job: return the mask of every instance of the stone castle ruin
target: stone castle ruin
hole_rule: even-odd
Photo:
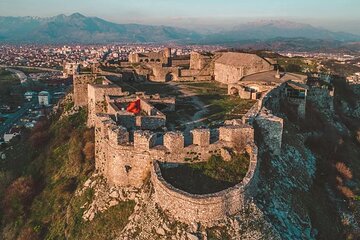
[[[178,81],[206,81],[215,80],[219,82],[227,84],[236,82],[243,77],[251,74],[273,70],[274,68],[273,63],[254,54],[229,52],[206,53],[193,52],[189,55],[181,56],[173,56],[170,48],[167,48],[160,52],[138,53],[129,54],[129,62],[133,64],[137,64],[140,66],[136,68],[137,74],[145,76],[148,80],[161,82]]]
[[[130,94],[103,77],[99,78],[94,75],[74,75],[74,96],[76,106],[88,106],[88,126],[95,128],[95,158],[96,170],[113,186],[140,188],[149,177],[152,184],[156,203],[167,214],[177,220],[188,224],[197,223],[207,226],[214,226],[219,221],[240,211],[256,194],[258,186],[259,164],[257,143],[261,143],[270,154],[278,155],[281,151],[284,120],[275,115],[283,101],[289,104],[296,110],[299,118],[305,118],[307,96],[313,92],[305,83],[307,79],[302,75],[278,72],[273,70],[273,66],[266,60],[259,57],[240,55],[246,58],[250,57],[250,63],[243,59],[239,61],[238,54],[226,53],[219,56],[192,53],[187,71],[195,71],[191,74],[215,71],[215,80],[228,84],[228,94],[240,96],[240,98],[257,100],[254,105],[242,119],[227,121],[217,129],[192,129],[191,134],[191,141],[185,141],[185,133],[177,131],[167,131],[165,127],[166,123],[166,112],[175,110],[176,98],[162,98],[159,94],[147,95],[142,92]],[[208,161],[212,156],[221,156],[225,161],[230,160],[233,153],[241,154],[246,153],[250,160],[247,172],[242,181],[233,186],[214,193],[202,194],[195,194],[176,188],[163,177],[162,166],[166,164],[175,166],[187,163]],[[177,59],[171,57],[170,49],[156,54],[133,54],[130,61],[151,64],[153,68],[172,69]],[[142,111],[137,114],[127,111],[125,107],[137,100]],[[180,79],[182,67],[176,66],[179,75],[174,75],[174,79]],[[161,73],[165,82],[166,74]],[[161,104],[162,108],[156,107]]]

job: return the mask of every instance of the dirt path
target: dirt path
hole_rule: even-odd
[[[200,126],[201,124],[200,123],[208,119],[206,118],[208,117],[202,117],[208,112],[207,108],[211,105],[205,105],[196,95],[196,94],[185,86],[180,84],[173,83],[169,83],[170,85],[175,86],[179,89],[178,90],[182,93],[182,97],[188,97],[190,98],[192,103],[196,108],[198,111],[192,116],[190,120],[185,123],[184,123],[179,126],[185,126],[184,134],[185,138],[185,142],[189,142],[191,140],[190,131],[195,128]]]

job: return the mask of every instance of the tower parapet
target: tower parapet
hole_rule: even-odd
[[[191,131],[193,138],[193,144],[200,145],[198,146],[204,147],[209,146],[210,142],[210,129],[195,129]]]
[[[174,131],[176,132],[167,132],[164,136],[164,146],[171,152],[178,152],[183,150],[184,148],[184,137],[183,133],[179,131]]]
[[[139,130],[134,132],[134,146],[135,150],[144,150],[144,151],[148,150],[154,146],[155,144],[156,138],[156,134],[155,134],[150,131],[143,131]]]
[[[232,143],[234,147],[240,148],[240,149],[245,147],[248,143],[250,143],[254,141],[254,132],[253,128],[249,125],[243,124],[245,125],[230,125],[222,127],[219,128],[219,140],[222,141],[230,142]]]
[[[108,131],[109,141],[110,141],[115,145],[121,145],[129,143],[129,133],[126,128],[121,126],[111,125],[110,127],[109,125]]]

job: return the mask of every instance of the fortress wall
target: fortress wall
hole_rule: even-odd
[[[165,82],[167,73],[168,74],[173,74],[175,82],[179,76],[180,72],[179,68],[175,67],[168,67],[156,66],[152,66],[153,74],[154,75],[152,80],[154,81],[158,81]]]
[[[144,128],[151,130],[153,130],[164,127],[166,124],[166,117],[164,116],[142,116],[140,119],[140,125],[141,127],[144,126]]]
[[[188,59],[172,59],[172,61],[171,62],[173,67],[188,65],[190,65],[190,60]]]
[[[115,85],[100,85],[88,84],[87,87],[87,91],[88,95],[87,98],[88,104],[87,102],[88,108],[88,126],[93,128],[94,124],[94,116],[98,113],[108,112],[109,108],[111,107],[107,101],[107,97],[110,96],[121,96],[128,95],[127,91],[123,93],[121,88]]]
[[[147,102],[142,99],[140,99],[140,106],[141,110],[147,113],[148,115],[153,116],[157,114],[158,112],[156,108],[155,108]]]
[[[252,127],[248,125],[239,125],[237,126],[233,125],[229,125],[231,126],[227,126],[221,127],[219,129],[219,140],[222,141],[231,142],[233,147],[235,147],[238,149],[242,149],[249,143],[254,142],[254,131]]]
[[[274,68],[270,63],[263,59],[259,57],[258,60],[257,60],[253,62],[249,65],[244,66],[244,70],[243,72],[244,76],[250,75],[256,73],[269,71],[274,70]]]
[[[271,110],[272,112],[277,113],[280,111],[280,103],[282,98],[283,100],[283,94],[285,86],[285,84],[281,84],[281,85],[275,87],[267,92],[261,100],[261,106]]]
[[[121,186],[130,186],[139,187],[143,184],[144,180],[150,171],[151,161],[150,156],[146,150],[139,151],[131,145],[117,145],[110,141],[105,140],[104,145],[105,143],[107,148],[106,157],[106,170],[103,175],[106,178],[110,185]]]
[[[186,147],[184,147],[184,135],[180,132],[169,132],[164,135],[164,145],[155,146],[157,135],[149,131],[134,131],[134,142],[129,141],[129,133],[124,127],[115,125],[117,124],[110,117],[110,115],[102,114],[97,114],[95,122],[95,146],[96,156],[95,161],[96,169],[103,174],[106,179],[112,184],[119,186],[124,186],[131,185],[139,187],[142,183],[143,177],[149,174],[152,160],[156,159],[163,162],[184,163],[190,161],[207,161],[213,155],[219,155],[223,147],[231,147],[232,143],[221,141],[205,146],[204,141],[200,141]],[[200,132],[199,138],[203,138],[207,131],[202,129],[194,132]]]
[[[241,68],[229,65],[227,65],[219,63],[215,63],[214,76],[215,74],[215,80],[222,83],[227,84],[236,83],[244,76],[242,66]]]
[[[205,56],[201,54],[196,52],[192,52],[190,55],[190,69],[195,70],[200,70],[204,69],[206,65],[212,61],[212,58],[209,56]]]
[[[107,145],[103,144],[104,140],[108,137],[107,134],[108,134],[107,125],[111,124],[111,125],[116,123],[111,120],[111,119],[109,115],[105,114],[96,114],[94,119],[95,141],[95,167],[99,172],[103,173],[105,172]]]
[[[281,152],[282,139],[283,127],[283,119],[271,114],[270,111],[265,108],[263,108],[261,112],[259,114],[255,119],[255,124],[257,131],[260,135],[260,140],[265,148],[267,148],[270,153],[274,155],[279,155]]]
[[[164,146],[171,152],[179,152],[183,150],[184,148],[184,136],[182,132],[177,131],[175,132],[167,132],[164,136]]]
[[[257,149],[255,145],[250,145],[247,149],[249,151],[250,159],[249,169],[245,177],[242,182],[231,188],[212,194],[198,195],[185,192],[174,187],[163,179],[159,165],[157,161],[154,162],[151,171],[151,179],[155,192],[155,200],[164,211],[178,221],[189,223],[200,223],[205,226],[210,227],[216,224],[217,221],[221,220],[230,215],[238,213],[255,192],[258,179],[257,158]]]
[[[205,147],[210,145],[210,130],[208,129],[195,129],[191,131],[193,139],[193,144],[200,145],[198,146]]]
[[[86,106],[88,103],[88,89],[87,85],[90,84],[94,83],[97,77],[95,74],[83,74],[79,75],[75,75],[73,76],[74,96],[74,100],[75,106],[82,107],[82,106]]]
[[[116,118],[117,120],[117,124],[125,127],[126,128],[134,128],[136,125],[136,116],[134,114],[126,112],[127,111],[116,112],[117,116]]]
[[[183,77],[192,77],[198,75],[200,72],[200,70],[199,70],[184,69],[180,70],[180,76]]]

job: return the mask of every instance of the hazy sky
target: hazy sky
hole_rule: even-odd
[[[126,0],[15,0],[0,0],[0,16],[37,16],[46,17],[64,13],[67,14],[78,12],[88,16],[95,16],[119,23],[130,23],[128,22],[155,24],[172,25],[189,28],[208,27],[228,27],[245,22],[259,20],[275,19],[288,20],[312,24],[316,26],[321,26],[332,30],[353,32],[360,34],[360,0]]]

